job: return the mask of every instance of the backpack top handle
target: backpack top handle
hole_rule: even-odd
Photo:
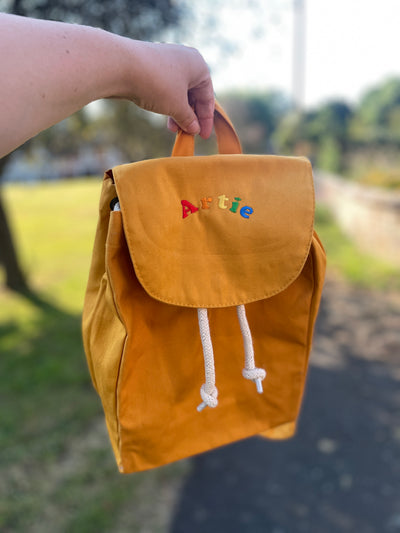
[[[241,154],[242,152],[241,144],[238,136],[232,123],[220,104],[216,100],[215,104],[214,117],[214,124],[217,140],[219,154]],[[190,156],[194,155],[194,136],[186,133],[182,130],[179,129],[172,152],[172,156]]]

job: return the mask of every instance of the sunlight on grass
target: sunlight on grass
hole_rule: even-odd
[[[52,533],[56,531],[95,533],[123,530],[118,528],[118,518],[121,512],[128,531],[140,531],[145,521],[152,531],[161,531],[168,520],[161,501],[158,509],[153,496],[175,490],[188,469],[182,462],[154,471],[134,476],[121,476],[116,466],[106,430],[100,401],[92,386],[81,341],[81,312],[97,221],[101,179],[91,179],[29,185],[9,185],[4,188],[4,194],[22,262],[34,294],[32,299],[2,289],[0,293],[0,450],[0,531]]]
[[[22,260],[23,266],[33,287],[56,303],[71,311],[79,311],[82,307],[84,289],[87,278],[98,211],[98,203],[101,185],[101,178],[30,185],[13,185],[4,188],[4,193]]]

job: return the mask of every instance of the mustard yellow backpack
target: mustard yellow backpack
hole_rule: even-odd
[[[312,170],[307,159],[264,155],[242,155],[238,136],[225,112],[217,104],[215,122],[219,153],[211,156],[194,156],[194,138],[180,131],[177,137],[172,156],[117,166],[105,174],[100,201],[100,213],[83,312],[83,341],[93,383],[101,399],[111,442],[120,471],[126,473],[152,468],[222,445],[257,434],[272,438],[287,438],[294,434],[304,389],[314,326],[320,300],[325,270],[325,252],[313,228],[314,196]]]

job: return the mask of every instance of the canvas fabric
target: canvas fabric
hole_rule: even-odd
[[[194,156],[194,138],[180,131],[171,157],[120,165],[105,174],[100,201],[100,212],[83,313],[83,340],[92,381],[101,399],[111,442],[119,470],[128,473],[155,467],[257,434],[271,438],[287,438],[294,434],[304,391],[313,331],[321,295],[325,269],[325,252],[314,230],[314,192],[311,165],[305,158],[242,154],[239,140],[227,114],[217,105],[215,123],[219,153],[211,156]],[[198,321],[198,308],[207,309],[214,358],[218,405],[198,412],[199,390],[204,381],[205,362]],[[243,338],[235,307],[244,304],[257,366],[266,371],[262,394],[257,393],[254,383],[243,378],[244,355]],[[117,196],[121,211],[111,211],[110,202]]]

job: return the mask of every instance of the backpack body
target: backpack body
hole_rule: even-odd
[[[102,402],[111,442],[120,471],[126,473],[152,468],[257,434],[272,438],[286,438],[294,435],[304,390],[314,325],[320,300],[325,270],[325,252],[314,230],[314,193],[311,166],[306,159],[274,156],[242,155],[232,124],[219,107],[215,124],[221,153],[211,156],[189,156],[193,140],[181,133],[173,153],[184,157],[170,157],[118,166],[105,174],[100,201],[100,213],[83,313],[83,340],[92,380]],[[199,391],[210,368],[199,311],[206,309],[208,341],[212,341],[212,368],[218,393],[218,404],[198,411]],[[245,308],[256,365],[267,372],[259,395],[253,382],[243,377],[245,335],[237,311]],[[120,211],[111,211],[110,201],[119,199]]]

